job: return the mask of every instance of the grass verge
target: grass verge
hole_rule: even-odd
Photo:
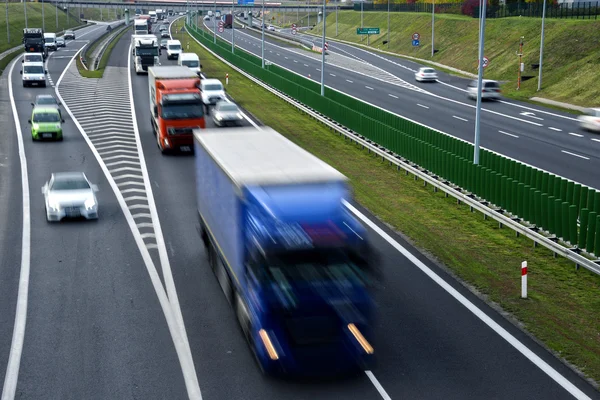
[[[103,54],[98,66],[98,70],[87,70],[83,65],[79,56],[77,58],[76,62],[78,70],[81,76],[88,78],[102,78],[103,76],[104,70],[114,47],[118,42],[123,35],[127,32],[128,28],[124,28],[111,40]],[[109,34],[111,34],[111,31],[99,39],[94,44],[96,47]],[[86,49],[86,55],[88,52]],[[91,50],[89,53],[91,54]]]
[[[220,77],[229,74],[228,93],[245,109],[266,124],[336,168],[349,177],[357,200],[379,218],[407,237],[411,242],[462,280],[487,300],[498,305],[528,331],[563,359],[575,365],[590,378],[600,381],[600,295],[600,277],[583,269],[577,271],[572,263],[562,258],[553,258],[552,252],[540,247],[534,248],[531,241],[522,237],[517,238],[512,230],[499,228],[496,222],[483,219],[482,214],[469,213],[469,208],[427,187],[375,158],[359,147],[350,145],[325,127],[217,60],[190,38],[190,51],[196,52],[202,61],[203,71],[208,77]],[[525,259],[529,264],[529,300],[520,299],[520,264]],[[188,41],[187,33],[176,33],[173,38]]]
[[[5,68],[6,69],[12,60],[20,55],[24,53],[23,49],[20,49],[15,51],[8,54],[0,60],[0,76],[3,72]]]
[[[491,61],[485,72],[486,78],[507,81],[503,89],[506,95],[515,99],[524,100],[537,96],[587,107],[600,104],[600,84],[595,77],[595,71],[600,51],[600,44],[596,34],[600,29],[600,20],[547,19],[545,30],[543,87],[541,91],[537,93],[538,71],[531,65],[539,63],[539,55],[541,22],[539,18],[515,18],[487,19],[486,24],[485,54]],[[387,12],[364,12],[364,27],[380,27],[380,35],[371,35],[370,47],[441,63],[471,73],[477,73],[478,19],[448,14],[436,14],[435,36],[437,53],[431,58],[431,16],[423,13],[391,13],[389,46],[382,44],[387,38]],[[338,35],[335,36],[335,17],[330,14],[327,19],[327,30],[329,39],[339,39],[367,45],[356,33],[356,28],[360,26],[360,12],[340,11],[338,15]],[[518,59],[514,53],[519,50],[519,39],[521,35],[525,37],[522,62],[526,65],[523,75],[535,77],[521,83],[521,90],[516,90]],[[413,47],[410,38],[414,32],[420,33],[420,47]],[[318,24],[310,33],[318,35],[322,32],[322,24]]]

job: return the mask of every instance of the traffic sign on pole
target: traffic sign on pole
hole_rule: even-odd
[[[296,23],[293,23],[292,26],[293,29],[296,29],[297,27]]]
[[[380,33],[380,28],[357,28],[357,34],[360,35],[381,34]]]
[[[223,33],[224,31],[224,29],[221,25],[218,29],[219,33]]]
[[[296,28],[292,28],[292,31],[291,31],[293,35],[296,35],[297,31],[297,29]]]
[[[483,59],[483,68],[486,68],[489,64],[490,62],[488,58],[484,56]],[[479,62],[478,63],[479,65]]]
[[[412,40],[412,46],[420,46],[420,41],[418,40]]]
[[[420,37],[420,34],[418,33],[413,33],[412,38],[413,41],[419,41]]]

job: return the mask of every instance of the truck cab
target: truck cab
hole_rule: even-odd
[[[134,39],[135,47],[133,48],[134,54],[134,68],[137,74],[147,72],[148,68],[156,65],[160,65],[160,61],[159,57],[160,53],[159,44],[157,38],[147,38],[143,37]]]
[[[23,31],[23,41],[25,53],[26,52],[42,53],[44,59],[46,59],[48,55],[48,50],[44,42],[44,33],[43,29],[37,28],[24,28]]]
[[[197,54],[193,53],[180,53],[178,60],[178,65],[187,67],[198,74],[200,74],[201,70],[201,66],[199,58]]]
[[[200,80],[196,74],[187,67],[179,66],[160,66],[148,68],[148,77],[152,128],[155,133],[158,147],[163,154],[172,151],[193,152],[193,129],[205,129],[205,119],[203,105],[199,88]]]
[[[133,29],[134,31],[134,35],[136,35],[149,34],[148,25],[146,20],[144,19],[135,19],[134,21],[134,25]]]

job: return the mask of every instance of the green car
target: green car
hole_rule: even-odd
[[[43,139],[59,140],[63,140],[62,127],[61,123],[65,122],[56,108],[50,107],[38,107],[33,108],[31,120],[27,121],[32,125],[31,132],[33,140],[45,140]]]

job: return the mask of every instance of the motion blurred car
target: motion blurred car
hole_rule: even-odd
[[[68,39],[72,40],[75,40],[75,34],[73,30],[66,30],[64,33],[63,37],[66,41]]]
[[[25,53],[23,57],[22,63],[31,62],[39,63],[43,63],[44,61],[43,54],[41,53]]]
[[[200,86],[202,101],[208,111],[208,106],[215,105],[219,102],[226,99],[225,92],[222,83],[217,79],[201,79]]]
[[[33,141],[46,139],[63,141],[62,127],[61,123],[65,121],[61,117],[59,112],[56,108],[50,107],[44,107],[40,106],[33,109],[31,118],[27,122],[32,125],[31,130],[32,139]]]
[[[61,104],[53,95],[47,94],[42,94],[36,96],[35,102],[30,104],[35,108],[37,107],[42,108],[55,108],[58,112],[62,120],[62,113],[60,108]]]
[[[498,82],[493,80],[482,80],[482,100],[499,100],[501,97],[501,92],[500,87]],[[469,84],[467,88],[467,96],[471,99],[477,99],[477,87],[478,83],[477,80],[472,80]]]
[[[160,32],[167,31],[168,31],[168,29],[167,25],[166,25],[163,24],[159,26],[159,30]]]
[[[276,30],[274,26],[270,25],[269,25],[267,29],[270,31],[274,31]]]
[[[203,20],[206,21],[210,21],[211,19],[212,18],[208,15],[204,16]]]
[[[160,49],[167,49],[167,44],[169,39],[165,38],[162,38],[160,42]]]
[[[99,190],[96,185],[91,184],[83,172],[62,172],[52,174],[49,181],[42,187],[42,193],[45,199],[45,208],[47,221],[60,221],[64,218],[74,218],[83,217],[87,219],[98,219],[98,204],[95,193]]]
[[[420,82],[424,82],[431,81],[435,82],[438,78],[436,71],[432,68],[428,67],[421,67],[415,74],[415,79]]]
[[[586,110],[586,115],[582,115],[578,117],[581,128],[587,130],[595,132],[600,132],[600,108],[593,108]]]
[[[170,39],[171,36],[168,30],[165,30],[161,32],[161,38],[165,38]]]
[[[63,37],[57,37],[56,40],[56,44],[57,48],[60,47],[66,47],[66,45],[65,41]]]
[[[226,101],[219,101],[215,106],[213,110],[213,120],[216,126],[222,126],[230,124],[232,125],[236,125],[240,124],[243,120],[243,116],[237,105],[234,103]]]

